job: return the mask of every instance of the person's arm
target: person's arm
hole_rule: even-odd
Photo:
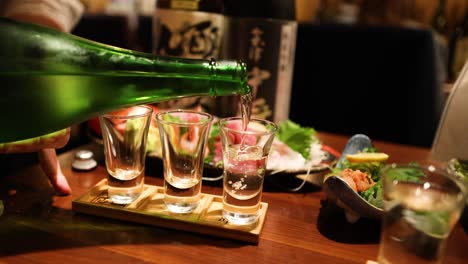
[[[80,19],[84,11],[84,6],[80,0],[3,0],[2,5],[3,9],[0,15],[9,18],[25,22],[34,23],[60,30],[69,33]]]

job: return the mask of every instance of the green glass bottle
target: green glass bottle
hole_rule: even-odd
[[[178,98],[196,96],[220,96],[248,94],[250,90],[246,81],[247,75],[245,63],[238,61],[221,61],[165,57],[123,49],[95,42],[69,34],[30,24],[17,22],[7,19],[0,18],[0,83],[2,95],[0,99],[0,143],[27,139],[56,131],[111,110],[132,105],[164,101]]]

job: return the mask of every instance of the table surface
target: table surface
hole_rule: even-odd
[[[38,166],[23,169],[0,179],[0,199],[3,200],[4,212],[0,219],[0,263],[203,263],[225,263],[241,261],[245,263],[364,263],[368,260],[375,260],[377,255],[380,229],[380,221],[363,218],[353,224],[347,223],[342,211],[327,201],[324,194],[319,186],[308,184],[298,192],[287,192],[280,189],[271,181],[266,181],[262,201],[269,204],[267,216],[258,245],[238,241],[122,221],[77,213],[71,210],[72,201],[84,193],[107,175],[102,163],[94,170],[87,172],[72,171],[71,164],[75,149],[64,153],[60,157],[62,168],[73,190],[70,196],[55,196],[52,188]],[[374,141],[375,146],[380,150],[389,154],[392,162],[405,162],[416,161],[425,163],[430,160],[430,149]],[[468,237],[461,225],[457,224],[448,241],[445,263],[465,263],[468,259]],[[318,134],[323,143],[337,150],[343,149],[349,137],[324,133]],[[219,195],[222,193],[221,183],[204,183],[203,192]],[[146,184],[162,185],[162,175],[146,175],[145,180]],[[85,145],[93,150],[98,158],[102,157],[102,148],[97,145]],[[296,184],[289,180],[284,184]]]

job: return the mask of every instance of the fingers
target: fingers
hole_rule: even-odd
[[[4,143],[0,143],[0,153],[17,153],[36,152],[42,149],[47,148],[60,148],[64,147],[67,143],[70,137],[70,127],[62,130],[52,133],[38,137],[19,141],[13,142]]]
[[[62,173],[58,158],[57,157],[55,149],[47,148],[48,149],[43,149],[38,152],[40,165],[45,174],[49,179],[52,185],[59,195],[67,195],[71,194],[71,189],[64,174]]]

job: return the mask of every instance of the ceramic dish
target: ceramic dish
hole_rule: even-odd
[[[353,223],[362,217],[376,219],[380,219],[383,214],[383,209],[377,207],[368,202],[349,186],[349,184],[338,175],[332,174],[325,175],[323,185],[323,189],[327,196],[327,199],[335,203],[344,210],[347,221]],[[348,141],[336,165],[336,167],[341,169],[347,154],[355,154],[367,148],[374,147],[369,137],[362,134],[358,134],[351,137]]]

